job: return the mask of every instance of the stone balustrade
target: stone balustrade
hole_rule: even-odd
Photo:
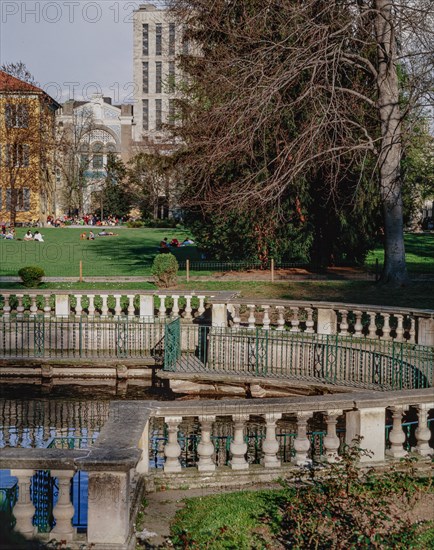
[[[141,479],[150,485],[160,483],[166,487],[192,486],[215,485],[238,485],[260,480],[278,479],[290,470],[303,467],[312,461],[310,427],[312,420],[321,418],[325,426],[322,451],[317,458],[325,464],[339,461],[343,441],[350,444],[358,437],[363,437],[359,446],[371,452],[360,459],[368,466],[384,466],[385,462],[399,459],[411,452],[420,459],[415,466],[423,468],[429,464],[425,459],[434,453],[430,446],[431,432],[429,424],[434,408],[432,389],[391,392],[371,392],[273,399],[170,402],[111,402],[109,417],[93,447],[85,451],[52,449],[4,449],[0,457],[0,469],[9,469],[18,480],[19,494],[14,510],[17,529],[27,536],[33,536],[35,531],[32,520],[35,510],[30,493],[30,480],[37,469],[51,470],[51,477],[56,477],[59,489],[59,497],[53,512],[57,524],[48,537],[72,542],[77,538],[71,522],[74,512],[69,489],[73,475],[80,469],[89,473],[87,543],[97,550],[130,548],[133,538],[132,527],[136,507],[141,495]],[[191,468],[186,468],[181,459],[184,444],[178,433],[184,419],[196,419],[200,429],[196,464]],[[232,424],[228,466],[216,464],[212,429],[222,417]],[[164,444],[164,470],[150,468],[150,449],[153,435],[151,424],[152,419],[161,419],[167,425],[167,438]],[[252,466],[249,460],[246,439],[246,424],[251,417],[265,426],[260,445],[260,464]],[[288,460],[283,460],[280,451],[283,439],[278,437],[279,424],[289,417],[296,423],[291,451]],[[418,419],[412,449],[403,428],[403,417],[410,414]],[[392,426],[387,445],[385,434],[388,421]]]
[[[191,320],[195,317],[203,315],[207,298],[220,296],[225,301],[235,293],[216,292],[211,295],[207,292],[139,291],[133,290],[117,291],[57,291],[56,293],[48,291],[28,290],[21,292],[0,290],[0,316],[7,317],[13,315],[17,317],[43,315],[47,317],[57,317],[82,316],[104,318],[115,316],[140,317],[152,317],[156,315],[161,319],[180,315],[187,320]]]
[[[401,342],[417,343],[421,345],[434,345],[434,311],[380,306],[354,304],[319,302],[309,302],[286,300],[266,300],[256,301],[233,298],[227,302],[227,317],[232,328],[246,327],[251,329],[258,328],[265,330],[274,329],[280,331],[287,330],[293,333],[339,334],[343,336],[364,337],[372,339],[393,340]],[[218,326],[228,326],[224,313],[217,319],[213,312],[213,325]],[[213,308],[218,301],[214,298],[210,298]]]
[[[188,322],[204,315],[207,303],[212,309],[212,325],[217,326],[246,327],[251,329],[258,328],[265,330],[287,330],[293,333],[339,334],[343,336],[364,337],[372,339],[403,341],[425,345],[434,345],[434,311],[354,304],[281,300],[266,300],[256,301],[237,298],[235,292],[177,291],[82,291],[60,291],[55,294],[47,291],[27,290],[22,292],[1,290],[0,295],[0,317],[7,318],[13,315],[18,317],[42,315],[46,317],[81,317],[106,319],[115,316],[150,318],[156,316],[161,320],[180,316]]]

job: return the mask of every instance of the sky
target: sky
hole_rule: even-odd
[[[133,13],[143,1],[114,0],[0,0],[0,64],[23,61],[43,89],[57,101],[62,102],[70,98],[81,99],[89,99],[95,93],[103,93],[113,98],[113,103],[132,102],[132,63],[133,59],[132,46]]]

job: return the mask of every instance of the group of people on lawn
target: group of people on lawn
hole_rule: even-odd
[[[167,237],[165,237],[160,243],[160,249],[163,250],[169,250],[173,248],[181,247],[194,244],[193,240],[189,238],[184,239],[181,243],[178,239],[174,238],[169,242]]]
[[[8,240],[15,240],[16,238],[15,229],[12,227],[7,229],[5,225],[2,225],[1,230],[1,238]],[[22,240],[27,241],[33,241],[44,242],[43,235],[39,231],[35,231],[33,234],[29,229]],[[21,240],[20,238],[16,240]]]

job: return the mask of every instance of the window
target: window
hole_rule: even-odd
[[[147,62],[143,62],[142,65],[142,89],[143,93],[149,93],[149,63]]]
[[[170,60],[169,65],[169,70],[168,89],[169,93],[173,93],[175,90],[175,62]]]
[[[169,27],[169,42],[168,47],[170,56],[174,56],[175,54],[175,43],[176,35],[175,24],[170,22]]]
[[[86,154],[81,154],[80,157],[80,169],[82,170],[86,170],[89,166],[89,156]]]
[[[10,167],[14,167],[25,168],[29,166],[29,155],[30,149],[29,145],[19,143],[14,145],[6,145],[5,158],[5,165]]]
[[[184,37],[182,43],[182,51],[183,55],[188,55],[189,53],[189,43],[188,39]]]
[[[11,210],[12,197],[15,197],[15,210],[19,212],[24,212],[30,210],[30,189],[26,188],[16,189],[7,188],[6,191],[6,212]]]
[[[95,143],[92,147],[93,156],[92,159],[92,168],[95,169],[101,169],[104,167],[103,150],[103,144],[101,143]]]
[[[158,61],[156,63],[156,74],[155,89],[155,93],[161,93],[162,91],[162,62]]]
[[[143,99],[145,100],[142,100],[142,109],[143,121],[142,126],[145,131],[149,130],[149,102],[147,99]]]
[[[143,24],[142,27],[142,53],[145,57],[149,55],[149,28],[148,24]]]
[[[162,24],[157,22],[156,27],[156,50],[155,55],[159,56],[162,55]]]
[[[22,104],[6,104],[5,109],[5,114],[6,126],[9,128],[27,128],[29,123],[29,116],[28,105]]]
[[[162,100],[160,99],[156,99],[155,102],[155,110],[156,126],[156,130],[158,131],[162,129]]]

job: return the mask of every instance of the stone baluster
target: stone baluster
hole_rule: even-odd
[[[199,421],[201,424],[201,439],[198,445],[197,450],[199,458],[198,465],[198,471],[204,472],[209,471],[215,471],[216,466],[212,458],[214,454],[214,446],[211,440],[211,431],[213,422],[215,422],[216,417],[211,415],[205,415],[203,416],[199,416]]]
[[[164,448],[164,454],[166,458],[164,466],[164,471],[169,473],[181,471],[181,464],[179,460],[179,457],[181,453],[181,448],[178,442],[178,426],[182,421],[182,417],[165,417],[164,420],[168,428],[168,440]]]
[[[230,445],[231,458],[230,463],[232,470],[244,470],[249,468],[249,465],[245,457],[247,450],[247,444],[244,439],[244,432],[245,424],[249,419],[249,415],[231,415],[234,423],[234,437]]]
[[[417,453],[422,456],[426,456],[434,454],[434,449],[430,448],[429,443],[431,436],[431,431],[428,424],[428,414],[430,410],[434,408],[434,402],[432,403],[426,403],[417,405],[416,409],[418,413],[418,426],[415,433],[416,438],[417,442],[416,449]]]
[[[95,295],[93,294],[89,294],[88,297],[89,302],[88,309],[88,313],[89,317],[94,317],[95,315]]]
[[[305,323],[306,324],[306,328],[305,332],[308,333],[314,333],[314,329],[313,312],[314,311],[313,308],[305,308],[307,313],[307,319]]]
[[[101,296],[102,302],[101,313],[101,317],[105,318],[108,317],[109,310],[108,309],[108,295],[102,294]]]
[[[179,316],[179,295],[172,295],[173,302],[172,313],[172,317],[175,318]]]
[[[114,294],[113,296],[115,300],[115,302],[114,315],[118,317],[122,315],[121,296],[120,294]]]
[[[415,343],[416,341],[416,322],[414,317],[411,317],[411,324],[409,332],[409,343]]]
[[[135,295],[127,295],[128,303],[127,311],[128,317],[132,318],[135,314],[135,310],[134,301]]]
[[[255,329],[255,321],[256,323],[255,314],[255,305],[251,304],[246,306],[249,308],[248,327],[248,329]]]
[[[363,336],[362,311],[358,310],[355,310],[354,313],[356,317],[354,328],[355,331],[354,336],[359,338]]]
[[[11,311],[10,300],[10,296],[8,295],[3,295],[4,301],[3,309],[3,313],[4,317],[6,317],[10,316]]]
[[[294,441],[295,456],[291,459],[293,463],[299,466],[306,465],[312,461],[306,456],[310,448],[310,441],[307,435],[307,423],[312,414],[311,412],[296,412],[297,422],[297,435]]]
[[[395,316],[397,319],[396,336],[396,340],[400,342],[404,341],[404,326],[403,328],[404,316],[401,314],[396,314]]]
[[[284,310],[285,310],[284,306],[276,306],[276,309],[278,313],[277,328],[276,330],[284,330],[285,321],[284,316]]]
[[[50,318],[51,314],[51,309],[50,300],[51,296],[49,295],[44,295],[44,308],[43,306],[44,316],[46,318]]]
[[[18,318],[22,318],[25,309],[23,305],[23,301],[24,295],[22,294],[17,294],[16,296],[18,300],[18,304],[16,308],[17,316]]]
[[[78,318],[79,317],[82,315],[83,308],[82,307],[82,295],[80,294],[75,294],[76,301],[75,314]]]
[[[205,296],[203,295],[199,295],[201,296],[198,296],[199,301],[199,305],[197,313],[198,313],[198,316],[201,316],[205,311],[204,303],[205,299]]]
[[[236,329],[240,328],[240,321],[241,323],[240,314],[240,304],[233,304],[234,311],[233,324],[233,328],[237,328]]]
[[[368,338],[375,339],[377,336],[376,315],[376,312],[366,312],[369,316],[368,337]]]
[[[71,481],[74,475],[74,470],[51,470],[51,476],[58,479],[59,492],[58,493],[58,500],[54,508],[53,513],[56,523],[55,527],[52,529],[51,533],[60,540],[65,540],[70,541],[74,538],[75,530],[72,524],[72,519],[74,515],[74,507],[70,499]]]
[[[400,458],[405,457],[407,453],[403,446],[405,442],[406,437],[402,427],[402,418],[405,412],[409,408],[406,406],[391,406],[390,409],[392,413],[393,423],[392,428],[389,434],[389,440],[392,447],[386,451],[386,454],[395,458]]]
[[[161,295],[159,296],[160,300],[160,306],[158,311],[158,315],[160,319],[165,319],[166,317],[166,304],[165,306],[166,295]]]
[[[269,330],[270,328],[270,323],[269,310],[270,306],[268,305],[263,305],[262,308],[264,309],[263,324],[263,330]]]
[[[11,469],[10,474],[18,478],[18,499],[14,507],[13,512],[16,521],[15,530],[28,538],[32,537],[36,534],[37,530],[36,526],[33,526],[32,522],[35,511],[35,507],[32,502],[30,495],[31,479],[35,472],[34,470],[26,469]]]
[[[342,336],[346,336],[349,334],[348,331],[349,326],[347,321],[348,317],[348,310],[339,310],[340,315],[341,313],[342,319],[340,325],[340,335]]]
[[[282,413],[265,413],[266,431],[266,436],[262,444],[263,457],[262,462],[265,468],[277,468],[281,466],[281,461],[276,457],[279,449],[279,443],[276,437],[276,422],[282,418]]]
[[[383,334],[382,338],[385,340],[390,340],[391,338],[390,334],[391,330],[390,325],[390,314],[385,313],[383,314],[384,322],[383,328],[382,330]]]
[[[299,314],[299,307],[295,306],[291,306],[290,308],[292,313],[291,323],[291,327],[290,332],[300,332],[299,323],[300,325]]]
[[[30,298],[31,298],[30,315],[33,317],[37,315],[38,309],[37,302],[36,304],[37,296],[35,295],[31,295]]]
[[[192,310],[191,301],[192,297],[191,295],[187,295],[186,297],[185,295],[186,302],[186,306],[184,312],[184,318],[188,320],[192,320]]]
[[[327,426],[327,433],[324,439],[325,457],[326,461],[330,463],[334,463],[339,460],[338,449],[339,451],[340,441],[337,435],[336,430],[337,418],[344,412],[341,410],[327,410],[325,419]]]

